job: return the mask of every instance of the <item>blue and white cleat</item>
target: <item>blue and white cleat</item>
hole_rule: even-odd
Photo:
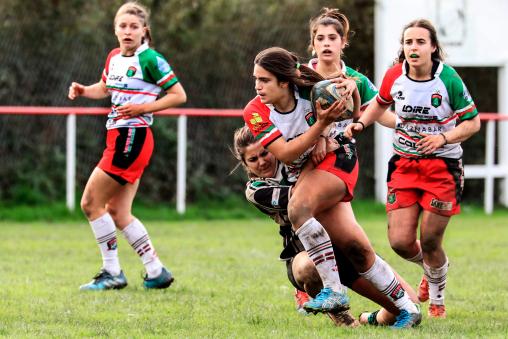
[[[307,312],[311,312],[315,314],[319,312],[337,312],[344,311],[349,309],[349,298],[345,293],[335,292],[330,288],[323,288],[317,296],[313,299],[307,302],[303,306]]]
[[[94,291],[114,289],[121,289],[127,286],[127,281],[123,271],[120,271],[120,274],[116,276],[111,275],[109,272],[102,268],[93,278],[91,282],[87,284],[81,285],[79,289],[83,291]]]
[[[395,323],[389,328],[396,329],[402,329],[414,327],[418,326],[421,322],[422,316],[421,312],[419,311],[416,313],[411,313],[406,310],[401,310],[401,311],[397,317]]]
[[[161,272],[159,276],[149,279],[146,275],[144,279],[143,286],[147,289],[162,289],[166,288],[170,286],[174,280],[172,273],[165,268],[163,267]]]

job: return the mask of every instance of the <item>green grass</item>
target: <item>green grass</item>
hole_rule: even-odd
[[[78,286],[90,280],[101,264],[98,250],[88,225],[83,221],[57,222],[1,222],[0,227],[3,238],[0,255],[0,336],[15,337],[153,337],[194,338],[208,337],[263,338],[332,338],[345,336],[364,337],[400,337],[402,333],[383,328],[362,327],[354,330],[334,327],[325,316],[301,316],[295,311],[292,296],[293,289],[285,276],[285,265],[277,260],[281,245],[276,225],[267,219],[156,221],[145,221],[160,257],[174,273],[176,281],[170,289],[162,291],[144,291],[141,286],[142,265],[123,238],[119,239],[121,263],[130,283],[125,290],[94,293],[78,292]],[[508,213],[501,211],[489,217],[475,211],[468,211],[453,219],[446,233],[445,244],[451,263],[448,280],[447,297],[448,319],[430,321],[425,316],[421,327],[403,332],[403,337],[506,337],[508,333],[508,295],[506,250],[508,246]],[[358,218],[369,235],[377,251],[415,287],[421,274],[417,266],[404,262],[389,248],[386,237],[386,222],[382,212],[367,213],[359,206]],[[375,309],[376,305],[350,292],[353,314]]]

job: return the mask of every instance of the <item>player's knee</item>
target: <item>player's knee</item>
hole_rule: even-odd
[[[300,285],[305,287],[305,289],[309,295],[314,296],[321,290],[322,286],[322,282],[320,277],[315,267],[315,266],[311,260],[307,260],[299,263],[295,268],[294,273],[295,279]]]
[[[397,238],[393,239],[392,237],[390,240],[390,245],[391,247],[395,252],[403,257],[407,257],[411,252],[411,250],[413,246],[414,241],[405,239]]]
[[[87,218],[91,218],[90,217],[93,213],[94,212],[93,199],[91,196],[87,195],[83,195],[80,203],[80,207],[82,211]]]
[[[310,218],[312,217],[311,210],[311,205],[307,198],[301,197],[294,197],[290,199],[288,206],[288,216],[290,220],[293,225],[299,227]]]
[[[440,240],[438,236],[431,235],[429,236],[424,236],[426,237],[420,240],[420,241],[422,249],[423,252],[427,253],[431,253],[437,250],[440,246]]]

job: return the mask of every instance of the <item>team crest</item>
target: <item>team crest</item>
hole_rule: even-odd
[[[442,96],[438,93],[433,93],[431,99],[431,105],[436,108],[440,106],[442,102]]]
[[[126,75],[129,77],[133,77],[135,74],[137,70],[136,71],[136,67],[132,66],[130,66],[127,71]]]
[[[392,193],[394,192],[388,194],[387,199],[388,203],[392,204],[396,202],[396,193]]]
[[[249,123],[251,124],[254,131],[259,133],[260,132],[261,132],[266,128],[269,123],[263,121],[262,117],[258,114],[260,113],[253,112],[250,119],[249,118]]]
[[[316,120],[313,112],[309,112],[309,113],[305,115],[305,119],[308,125],[311,126],[316,122]]]

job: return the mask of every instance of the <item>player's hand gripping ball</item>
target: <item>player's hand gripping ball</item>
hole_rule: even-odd
[[[317,100],[320,104],[322,109],[327,109],[336,101],[342,99],[345,90],[343,87],[337,88],[335,83],[334,83],[329,80],[324,80],[315,84],[312,89],[310,97],[313,107],[313,108],[316,113],[315,103]],[[343,113],[335,120],[340,121],[352,118],[354,110],[354,101],[351,95],[347,100],[345,104],[345,109]]]

